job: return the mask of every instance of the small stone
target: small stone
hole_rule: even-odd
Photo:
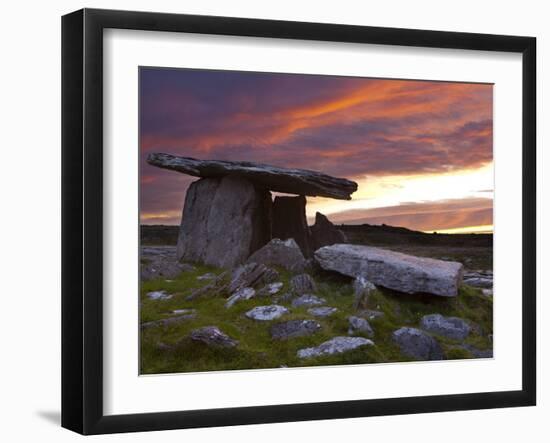
[[[245,316],[248,318],[259,321],[269,321],[277,319],[286,314],[290,312],[288,309],[282,306],[278,305],[270,305],[266,306],[260,306],[256,307],[245,313]]]
[[[316,292],[317,290],[315,283],[309,274],[304,273],[295,276],[290,279],[290,284],[292,291],[299,295]]]
[[[172,298],[174,294],[169,294],[164,290],[160,290],[162,291],[155,291],[149,292],[147,293],[147,297],[152,300],[167,300]]]
[[[315,306],[322,305],[326,303],[326,300],[324,299],[311,294],[305,294],[301,296],[296,298],[292,301],[292,306],[294,307],[311,306]]]
[[[363,318],[355,316],[351,316],[347,318],[349,323],[348,335],[354,335],[358,333],[364,334],[370,337],[374,336],[374,331],[367,320]]]
[[[279,278],[278,272],[262,264],[253,262],[240,266],[232,272],[231,279],[227,290],[232,293],[245,287],[252,287],[256,288],[263,285],[277,281]]]
[[[183,315],[184,314],[192,314],[196,313],[196,310],[194,309],[177,309],[171,311],[171,314]]]
[[[355,278],[353,283],[354,295],[354,309],[357,310],[362,307],[366,308],[369,296],[372,292],[376,290],[376,286],[365,278],[364,276],[359,276]]]
[[[398,345],[402,353],[418,360],[444,360],[444,355],[440,345],[435,339],[425,332],[415,328],[407,327],[403,327],[393,332],[392,337],[393,341]]]
[[[316,317],[326,317],[330,316],[336,312],[338,311],[338,309],[333,307],[316,307],[312,308],[309,308],[307,312],[311,315],[312,315]]]
[[[371,340],[361,337],[336,337],[327,341],[316,347],[307,348],[299,350],[297,353],[298,358],[309,358],[342,353],[356,349],[363,346],[371,346],[375,344]]]
[[[482,295],[483,295],[487,297],[492,297],[493,295],[493,289],[482,289]]]
[[[380,318],[381,318],[385,315],[384,312],[375,310],[370,310],[365,310],[359,312],[360,316],[364,317],[369,320],[374,320]]]
[[[216,326],[207,326],[191,331],[190,337],[192,340],[201,342],[209,346],[226,348],[230,348],[234,347],[238,345],[238,340],[233,339],[223,332]]]
[[[265,286],[257,292],[259,297],[266,296],[271,296],[276,294],[281,290],[283,286],[283,282],[274,282],[276,283],[271,283]]]
[[[276,296],[272,299],[277,303],[285,303],[289,302],[295,297],[293,293],[289,292],[285,292],[285,293]]]
[[[207,280],[211,280],[215,278],[216,278],[216,274],[211,273],[207,273],[196,277],[196,279],[200,281]]]
[[[236,303],[244,300],[248,300],[254,297],[256,293],[254,289],[249,287],[245,287],[237,291],[231,296],[227,300],[224,307],[228,308],[232,307]]]
[[[421,322],[420,322],[422,329],[435,334],[457,340],[463,340],[469,335],[471,328],[466,321],[457,317],[445,317],[440,314],[432,314],[422,317]]]
[[[186,314],[153,321],[146,322],[141,324],[141,329],[147,329],[155,327],[165,327],[189,320],[194,319],[196,316],[195,311],[190,313]]]
[[[285,322],[276,324],[272,326],[270,332],[273,339],[281,340],[311,335],[315,333],[321,329],[321,325],[317,322],[313,320],[292,320]]]

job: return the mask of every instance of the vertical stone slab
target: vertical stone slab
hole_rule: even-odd
[[[324,215],[317,211],[314,225],[310,227],[311,237],[311,244],[313,251],[315,251],[324,246],[343,243],[347,243],[347,239],[344,233],[335,227],[335,225]]]
[[[311,234],[307,223],[305,207],[306,207],[306,197],[302,195],[297,197],[285,196],[276,196],[273,203],[273,215],[272,234],[273,238],[278,238],[282,240],[293,238],[301,249],[305,257],[311,257],[313,252],[311,246]]]
[[[250,181],[234,176],[226,176],[222,178],[211,178],[201,179],[191,184],[187,192],[178,239],[177,254],[179,260],[202,263],[219,267],[231,268],[245,262],[250,255],[269,241],[271,237],[271,196],[269,192],[253,185]]]

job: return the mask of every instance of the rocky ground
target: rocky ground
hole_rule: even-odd
[[[422,294],[405,294],[321,269],[313,260],[303,261],[288,252],[289,246],[283,241],[270,251],[257,254],[246,264],[231,270],[176,262],[175,248],[170,246],[142,246],[140,309],[141,333],[141,373],[160,373],[367,363],[492,357],[492,271],[467,269],[457,297],[445,297]]]

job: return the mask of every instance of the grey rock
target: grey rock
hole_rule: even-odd
[[[358,333],[365,334],[371,337],[374,335],[374,332],[368,321],[364,318],[355,316],[351,316],[347,318],[349,323],[348,335],[354,335]]]
[[[248,181],[237,177],[227,176],[222,178],[205,178],[192,183],[187,190],[177,244],[177,256],[180,261],[196,262],[226,268],[230,268],[243,263],[255,251],[265,244],[271,237],[271,196],[269,192],[258,188]]]
[[[309,358],[342,353],[356,349],[363,346],[371,346],[375,344],[371,340],[361,337],[336,337],[327,341],[316,347],[306,348],[299,350],[297,353],[298,358]]]
[[[201,342],[208,346],[226,348],[232,348],[238,345],[238,341],[230,337],[215,326],[207,326],[191,331],[190,336],[191,340]]]
[[[460,318],[456,317],[445,317],[440,314],[430,314],[422,317],[420,324],[422,329],[435,334],[457,340],[465,339],[469,335],[471,328],[467,322]]]
[[[337,312],[338,310],[339,309],[332,307],[325,306],[321,307],[316,307],[308,309],[308,313],[316,317],[328,317]]]
[[[273,298],[274,302],[279,303],[287,303],[291,301],[295,298],[295,294],[294,294],[290,292],[285,292],[285,293],[278,295]]]
[[[186,321],[193,319],[197,316],[195,312],[191,312],[183,315],[180,315],[158,320],[146,322],[141,324],[141,329],[147,329],[155,327],[165,327],[180,323]]]
[[[358,313],[361,316],[369,320],[376,320],[376,319],[384,317],[384,312],[375,310],[370,310],[366,309],[368,310],[363,310]]]
[[[244,288],[240,289],[228,298],[225,304],[225,307],[228,308],[232,307],[236,303],[240,301],[252,299],[256,294],[256,292],[253,288],[247,287]]]
[[[493,295],[493,289],[482,289],[482,295],[483,295],[487,297],[492,297]]]
[[[486,278],[480,277],[470,277],[464,279],[464,284],[474,287],[479,288],[484,288],[491,289],[493,286],[493,279]]]
[[[227,271],[220,273],[214,280],[202,287],[194,290],[193,289],[192,293],[186,296],[186,300],[190,301],[194,300],[198,298],[209,297],[213,297],[227,293],[228,284],[227,282],[229,275]]]
[[[154,300],[167,300],[172,298],[174,294],[168,294],[165,290],[161,290],[159,291],[153,291],[149,292],[146,294],[149,299]]]
[[[326,300],[322,298],[316,296],[312,294],[305,294],[301,296],[296,298],[292,301],[292,306],[294,307],[313,306],[317,306],[322,305],[326,303]]]
[[[140,258],[142,262],[140,266],[140,277],[142,281],[152,280],[157,278],[172,279],[184,272],[194,271],[196,269],[192,265],[185,263],[178,262],[176,255],[176,246],[145,246],[140,248]]]
[[[444,355],[442,349],[438,342],[433,337],[421,330],[409,327],[403,327],[393,332],[392,337],[393,341],[398,345],[402,353],[418,360],[444,360]]]
[[[405,293],[426,293],[454,298],[458,293],[458,288],[462,280],[463,267],[462,263],[445,261],[422,257],[417,257],[375,247],[347,244],[337,244],[323,247],[314,252],[315,258],[323,269],[334,271],[352,277],[362,276],[376,285],[381,286]]]
[[[254,320],[261,321],[269,321],[277,319],[290,312],[288,309],[282,306],[278,305],[269,305],[267,306],[260,306],[256,307],[245,313],[246,317]]]
[[[376,290],[376,286],[365,278],[365,277],[360,275],[356,277],[353,283],[354,295],[354,309],[357,310],[362,307],[362,308],[366,308],[370,294]]]
[[[311,243],[314,251],[324,246],[336,244],[347,243],[346,235],[340,230],[335,227],[333,223],[331,223],[327,217],[319,212],[316,211],[315,224],[310,227],[311,237]]]
[[[196,277],[196,279],[200,281],[207,280],[211,280],[216,278],[216,274],[211,273],[207,273]]]
[[[274,270],[261,263],[248,263],[239,267],[232,272],[231,280],[227,288],[230,294],[245,287],[252,287],[257,288],[266,284],[274,282],[279,279],[279,274]]]
[[[481,350],[473,346],[468,344],[464,344],[462,347],[471,353],[474,358],[493,358],[493,349],[489,349]]]
[[[307,223],[306,210],[306,198],[303,195],[299,196],[276,196],[273,202],[272,233],[273,237],[285,240],[290,238],[294,239],[305,257],[311,257],[313,252],[311,245],[311,234]]]
[[[313,293],[317,291],[316,285],[314,281],[308,273],[304,273],[292,277],[290,281],[290,286],[293,292],[300,295],[307,293]]]
[[[281,290],[283,286],[283,282],[273,282],[275,283],[270,283],[266,285],[258,291],[258,295],[259,297],[272,296],[276,294]]]
[[[229,175],[242,177],[254,182],[269,190],[292,194],[329,197],[330,198],[349,200],[351,194],[357,190],[357,183],[343,178],[337,178],[318,172],[300,169],[283,168],[264,164],[241,161],[200,160],[192,158],[160,153],[153,153],[148,156],[147,161],[151,165],[198,177],[220,177]]]
[[[171,314],[175,315],[192,314],[196,313],[196,310],[194,309],[177,309],[171,311]]]
[[[277,238],[274,238],[254,253],[248,258],[247,263],[259,263],[259,264],[280,266],[289,270],[296,267],[305,267],[305,259],[300,249],[294,239],[281,240]]]
[[[276,324],[271,327],[270,332],[273,339],[282,340],[311,335],[317,332],[321,329],[321,325],[317,322],[313,320],[292,320]]]

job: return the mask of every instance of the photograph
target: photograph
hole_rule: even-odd
[[[304,367],[493,358],[493,84],[259,72],[191,69],[139,66],[139,121],[140,291],[139,296],[140,374],[153,374]]]

